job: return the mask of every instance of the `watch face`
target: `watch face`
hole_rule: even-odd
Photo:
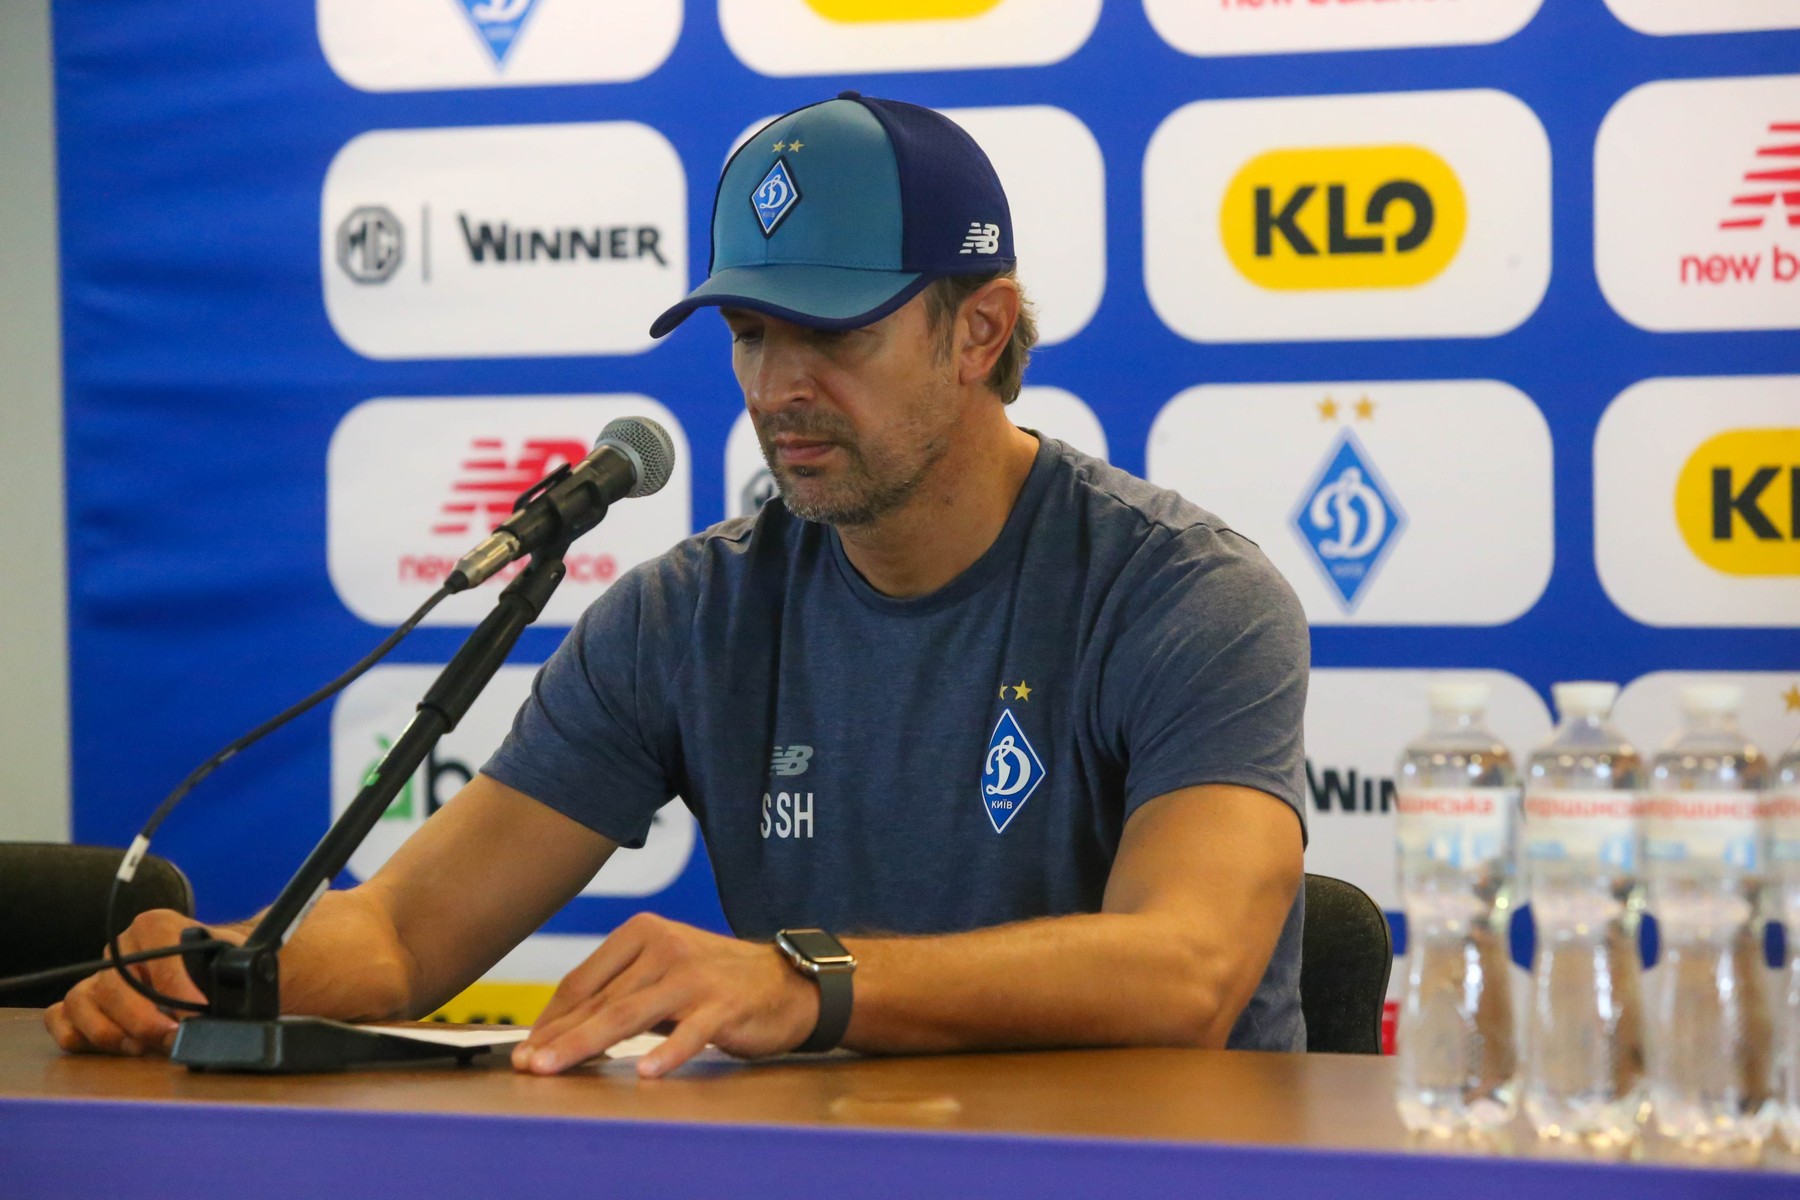
[[[835,962],[848,962],[851,958],[849,951],[831,934],[819,929],[782,930],[780,936],[805,959],[817,964],[831,965]]]

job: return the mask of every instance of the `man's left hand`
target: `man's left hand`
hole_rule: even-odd
[[[542,1075],[555,1074],[598,1055],[625,1038],[666,1027],[668,1040],[640,1060],[637,1072],[644,1078],[656,1078],[681,1065],[710,1043],[738,1057],[768,1056],[792,1049],[807,1038],[818,1021],[818,987],[794,971],[771,945],[720,936],[649,914],[639,914],[614,931],[591,956],[564,978],[527,1039],[515,1048],[512,1059],[515,1070]]]

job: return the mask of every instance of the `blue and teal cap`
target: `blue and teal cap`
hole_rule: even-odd
[[[961,127],[933,110],[908,103],[870,98],[851,91],[781,116],[758,131],[727,162],[715,197],[709,277],[656,320],[649,332],[660,339],[701,306],[745,308],[818,329],[859,328],[890,314],[939,277],[997,272],[1015,263],[1009,207],[999,179],[985,153]]]

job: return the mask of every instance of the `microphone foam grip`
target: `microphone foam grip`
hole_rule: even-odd
[[[642,417],[627,417],[612,421],[603,429],[596,445],[610,443],[628,452],[640,464],[641,470],[636,485],[626,494],[628,498],[642,497],[659,491],[671,477],[676,457],[672,441],[666,430],[656,422]]]

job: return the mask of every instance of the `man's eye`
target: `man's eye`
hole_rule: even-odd
[[[734,344],[752,344],[761,341],[761,331],[754,329],[732,330],[732,339]]]

